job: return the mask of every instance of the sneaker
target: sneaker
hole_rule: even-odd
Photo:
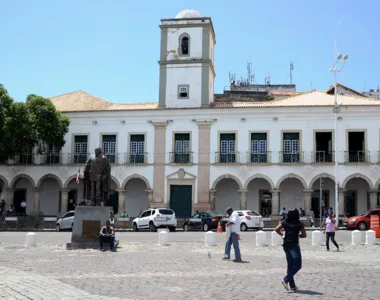
[[[326,249],[326,251],[329,251],[331,249]]]
[[[286,290],[289,291],[288,283],[286,282],[284,281],[286,280],[281,280],[281,282]]]
[[[293,290],[294,292],[298,290],[298,288],[299,287],[295,286],[290,288],[292,292]]]
[[[233,262],[238,263],[242,263],[243,261],[241,259],[237,260],[239,259],[234,259]]]
[[[230,257],[223,257],[222,260],[230,260]]]

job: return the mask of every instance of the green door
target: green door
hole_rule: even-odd
[[[175,213],[177,218],[188,218],[191,216],[192,212],[192,186],[190,185],[171,185],[170,188],[170,207]]]

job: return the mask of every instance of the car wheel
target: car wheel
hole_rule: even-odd
[[[366,223],[362,222],[361,221],[358,225],[358,230],[363,231],[364,231],[368,228],[367,227]]]
[[[244,223],[242,223],[241,226],[241,231],[247,231],[248,229],[247,225]]]
[[[61,231],[60,225],[58,223],[56,226],[56,231],[59,232]]]
[[[188,224],[184,224],[183,227],[184,232],[185,231],[189,231],[189,227]]]
[[[205,232],[209,231],[209,227],[207,223],[206,223],[204,224],[203,225],[203,231]]]
[[[169,227],[169,231],[171,232],[175,232],[176,228],[177,227]]]
[[[156,228],[153,222],[150,222],[149,225],[149,229],[151,232],[155,232],[156,230]]]
[[[133,231],[135,232],[139,231],[139,230],[136,223],[133,223]]]

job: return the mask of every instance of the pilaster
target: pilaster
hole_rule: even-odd
[[[120,216],[125,210],[126,190],[124,189],[119,189],[121,190],[117,190],[118,194],[118,215]]]
[[[312,197],[312,192],[315,190],[303,190],[304,194],[304,207],[305,213],[308,217],[309,216],[311,211]]]
[[[270,190],[272,197],[272,211],[271,216],[274,217],[279,215],[280,201],[280,194],[281,190],[275,189],[274,190]]]
[[[246,210],[247,208],[247,194],[248,190],[238,190],[238,191],[240,195],[240,210]]]
[[[69,189],[65,188],[62,188],[61,191],[61,202],[60,213],[63,214],[67,212],[68,210],[68,195]]]
[[[153,179],[153,198],[154,202],[159,203],[164,203],[164,198],[165,176],[166,151],[166,128],[168,124],[167,122],[152,122],[152,124],[155,128],[154,145],[154,156]]]

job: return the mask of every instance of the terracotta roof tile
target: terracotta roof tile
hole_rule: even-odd
[[[62,112],[83,111],[90,111],[105,110],[113,104],[102,99],[82,91],[77,91],[69,93],[52,97],[50,99],[57,109]]]

